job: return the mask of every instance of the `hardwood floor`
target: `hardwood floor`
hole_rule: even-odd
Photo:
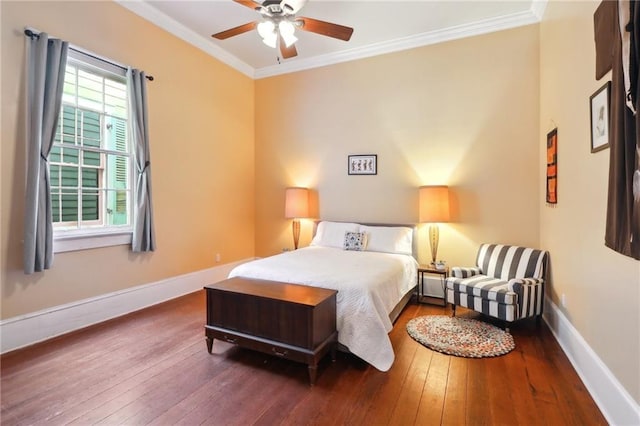
[[[517,323],[511,329],[517,348],[505,356],[482,359],[456,358],[431,351],[410,338],[405,329],[406,322],[415,316],[446,313],[443,307],[411,303],[403,312],[390,335],[396,355],[394,366],[386,374],[377,370],[351,355],[339,353],[335,364],[327,357],[320,362],[316,386],[309,387],[306,366],[215,341],[211,355],[207,352],[204,335],[205,311],[204,291],[187,296],[49,341],[1,356],[1,421],[3,425],[42,424],[194,425],[205,424],[271,425],[275,424],[428,425],[605,425],[605,420],[545,324],[538,329],[533,321]],[[460,309],[458,315],[472,317],[474,313]]]

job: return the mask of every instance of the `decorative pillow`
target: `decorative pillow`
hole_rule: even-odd
[[[310,245],[314,246],[333,247],[342,249],[344,245],[345,232],[359,232],[360,225],[356,223],[337,222],[321,221],[318,225],[315,235]]]
[[[406,227],[364,226],[360,226],[360,231],[367,233],[367,251],[373,251],[400,254],[412,255],[412,247],[413,229]]]
[[[345,232],[344,245],[344,249],[346,250],[361,251],[365,250],[367,238],[366,233],[358,232]]]

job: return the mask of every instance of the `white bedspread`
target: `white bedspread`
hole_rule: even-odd
[[[388,315],[405,294],[414,287],[417,279],[417,263],[413,256],[364,251],[350,251],[334,248],[312,246],[281,254],[253,261],[240,265],[232,270],[229,277],[238,276],[309,285],[338,290],[337,299],[337,329],[339,333],[338,340],[353,353],[381,371],[387,371],[394,362],[394,353],[388,334],[393,327]]]

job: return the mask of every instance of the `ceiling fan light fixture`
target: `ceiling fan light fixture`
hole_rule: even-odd
[[[273,22],[268,20],[267,20],[260,22],[257,26],[257,30],[259,34],[263,39],[266,38],[275,33],[275,26]]]
[[[277,42],[277,35],[275,31],[275,24],[271,21],[266,20],[261,22],[257,26],[257,30],[263,41],[268,47],[276,48]]]
[[[262,40],[264,44],[270,47],[275,49],[277,45],[277,36],[275,33],[275,32],[262,39]]]
[[[286,47],[290,47],[293,44],[298,40],[294,35],[295,29],[294,25],[289,21],[284,20],[279,22],[278,28],[281,35],[285,43]]]

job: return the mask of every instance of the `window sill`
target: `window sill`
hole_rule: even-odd
[[[132,232],[130,229],[117,232],[82,234],[71,234],[65,235],[64,233],[54,234],[53,249],[54,253],[68,252],[105,247],[131,244],[132,238]]]

